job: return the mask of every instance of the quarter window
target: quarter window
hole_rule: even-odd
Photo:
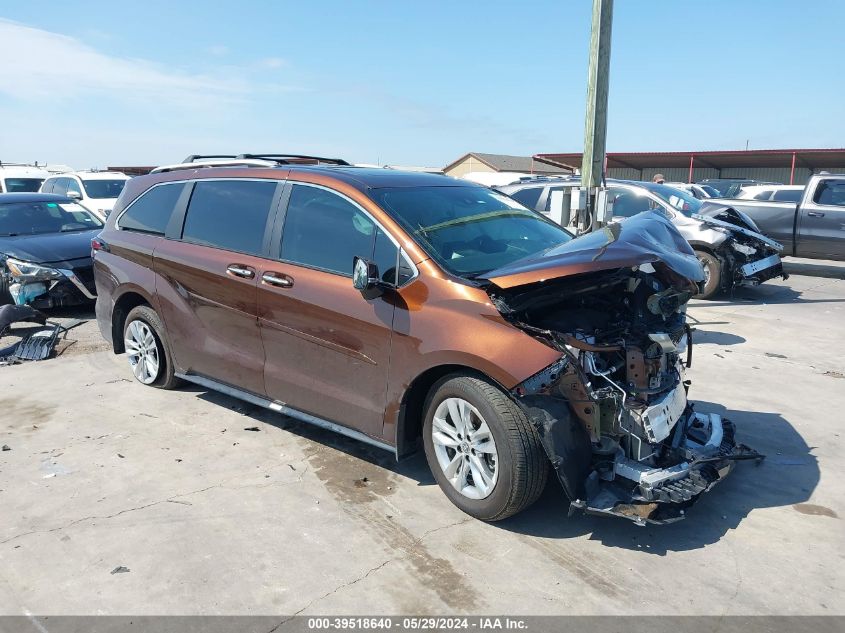
[[[262,244],[268,217],[277,185],[276,181],[221,180],[217,181],[202,181],[195,184],[184,223],[183,240],[200,244],[256,255],[262,254]]]
[[[184,188],[184,183],[161,185],[151,188],[131,204],[121,216],[118,223],[120,229],[160,235],[164,235],[174,208]]]
[[[377,226],[359,207],[339,195],[320,188],[293,184],[285,219],[280,254],[282,260],[345,275],[351,276],[354,256],[369,258],[373,256]],[[383,249],[378,256],[384,261],[390,260]],[[382,269],[382,263],[377,261],[382,275],[389,269]],[[393,259],[395,269],[395,249]]]
[[[776,191],[772,197],[772,200],[779,201],[799,202],[803,195],[804,191],[800,189],[792,189],[788,190],[782,190]]]
[[[543,190],[543,187],[529,187],[518,191],[511,194],[511,197],[522,203],[525,207],[536,211],[537,204]]]

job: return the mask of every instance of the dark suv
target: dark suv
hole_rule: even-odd
[[[239,155],[208,164],[190,160],[129,181],[100,235],[93,241],[99,325],[117,353],[125,353],[135,376],[142,384],[171,389],[182,378],[406,456],[421,443],[434,476],[446,495],[465,512],[485,520],[502,519],[526,507],[542,493],[550,463],[574,507],[644,522],[682,519],[685,508],[729,471],[737,452],[731,422],[691,410],[682,373],[690,345],[685,328],[685,305],[704,273],[688,244],[662,215],[640,214],[613,230],[574,239],[562,228],[496,191],[439,175],[351,167],[342,161],[300,156]]]

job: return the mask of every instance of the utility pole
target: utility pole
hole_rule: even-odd
[[[593,0],[592,25],[591,33],[584,148],[581,172],[582,191],[585,191],[585,210],[579,211],[578,222],[579,233],[599,228],[598,211],[596,203],[598,189],[603,179],[605,162],[609,73],[611,46],[613,0]]]

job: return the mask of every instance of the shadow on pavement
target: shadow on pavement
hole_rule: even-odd
[[[696,401],[697,410],[722,415],[737,424],[737,440],[768,456],[759,467],[750,462],[740,462],[727,478],[699,500],[688,512],[688,519],[669,525],[640,527],[626,520],[578,514],[568,517],[569,502],[556,478],[552,478],[538,502],[518,515],[493,525],[507,531],[547,538],[565,539],[589,534],[590,540],[600,541],[603,545],[641,551],[662,556],[668,552],[698,549],[719,541],[729,529],[734,529],[754,509],[797,505],[808,500],[821,478],[817,460],[801,436],[790,423],[777,413],[728,410],[723,406],[708,402]],[[187,386],[186,390],[196,392],[199,398],[242,413],[245,427],[260,421],[280,428],[307,440],[331,447],[349,457],[367,462],[424,486],[436,485],[421,450],[397,464],[391,453],[281,415],[265,409],[201,387]]]
[[[538,503],[519,515],[496,525],[510,531],[549,538],[568,538],[589,534],[590,540],[596,540],[607,546],[641,551],[661,556],[669,552],[699,549],[719,541],[729,530],[734,529],[752,510],[799,504],[808,500],[820,479],[819,463],[801,436],[790,423],[777,413],[732,411],[713,403],[697,401],[697,410],[719,414],[733,421],[737,427],[737,439],[767,455],[761,465],[756,466],[751,462],[740,462],[726,479],[702,497],[688,512],[685,520],[669,525],[639,527],[623,520],[583,515],[567,517],[568,503],[559,484],[549,485]]]

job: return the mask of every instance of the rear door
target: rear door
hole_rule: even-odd
[[[829,178],[820,181],[812,197],[799,209],[800,217],[798,218],[796,255],[800,257],[845,260],[845,178]]]
[[[190,373],[209,377],[258,395],[264,395],[264,354],[257,323],[257,283],[263,264],[276,207],[284,187],[283,181],[252,179],[210,179],[195,182],[183,218],[177,218],[170,229],[175,233],[155,250],[156,290],[176,364]]]
[[[359,256],[376,261],[384,279],[393,279],[400,249],[361,206],[339,192],[320,186],[302,183],[290,183],[271,246],[275,261],[262,275],[258,287],[258,305],[260,328],[266,354],[265,379],[267,396],[301,411],[377,437],[382,434],[394,309],[392,292],[367,300],[352,285],[353,256]]]

